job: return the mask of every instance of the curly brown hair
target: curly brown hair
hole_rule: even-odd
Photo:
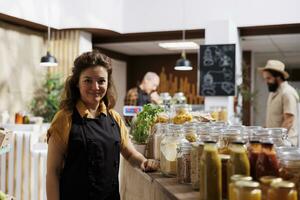
[[[64,90],[62,95],[62,99],[60,103],[60,109],[63,109],[71,111],[75,108],[77,102],[80,98],[80,92],[78,86],[80,74],[86,69],[92,67],[99,66],[103,67],[107,70],[108,74],[108,86],[107,91],[105,95],[102,100],[103,100],[106,106],[110,109],[114,107],[116,103],[117,96],[115,86],[113,82],[112,75],[112,70],[111,59],[105,55],[96,50],[92,50],[94,51],[84,53],[77,57],[74,62],[74,66],[72,69],[72,74],[67,79],[65,83]]]

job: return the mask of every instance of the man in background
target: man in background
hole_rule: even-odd
[[[297,123],[299,123],[298,119],[298,107],[299,97],[295,89],[286,81],[289,77],[289,74],[285,70],[285,65],[281,61],[275,60],[269,60],[264,68],[260,68],[263,77],[266,82],[268,87],[269,93],[267,104],[266,123],[266,127],[269,128],[282,127],[288,129],[288,138],[295,147],[298,143],[298,136]]]
[[[159,104],[160,102],[160,98],[156,90],[158,88],[160,80],[159,76],[156,73],[152,72],[147,72],[144,76],[142,82],[136,87],[130,89],[127,93],[124,104],[127,105],[142,106],[149,103]]]

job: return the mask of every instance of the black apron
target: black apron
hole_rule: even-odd
[[[118,175],[120,156],[120,129],[118,125],[111,115],[108,112],[107,116],[102,113],[96,119],[82,118],[75,108],[72,117],[72,126],[70,132],[67,154],[65,160],[64,167],[61,174],[60,183],[60,200],[120,200]]]
[[[149,95],[144,91],[139,88],[141,87],[137,87],[138,97],[137,102],[137,106],[143,106],[143,105],[151,103],[150,95]]]

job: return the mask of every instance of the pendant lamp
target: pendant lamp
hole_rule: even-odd
[[[56,58],[50,54],[49,48],[50,44],[50,25],[48,25],[48,34],[47,47],[47,51],[46,55],[41,58],[40,62],[40,66],[43,67],[54,67],[58,65]]]
[[[186,58],[186,56],[185,49],[183,49],[181,54],[181,58],[176,61],[176,65],[175,65],[174,69],[180,71],[189,71],[193,69],[193,68],[190,61]],[[185,41],[185,30],[183,30],[183,41]]]
[[[175,65],[174,69],[180,71],[189,71],[193,69],[193,66],[192,68],[191,63],[186,57],[185,49],[184,48],[182,49],[181,58],[176,61],[176,65]],[[182,0],[182,26],[183,24],[182,39],[184,43],[185,41],[185,27],[184,29],[185,23],[185,4],[184,0]]]

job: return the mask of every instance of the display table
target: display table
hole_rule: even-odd
[[[139,199],[148,200],[199,200],[199,192],[193,190],[191,185],[178,184],[176,178],[169,178],[165,177],[158,172],[152,173],[145,173],[140,170],[141,169],[133,168],[125,159],[121,158],[120,173],[120,192],[122,200],[141,200]]]

